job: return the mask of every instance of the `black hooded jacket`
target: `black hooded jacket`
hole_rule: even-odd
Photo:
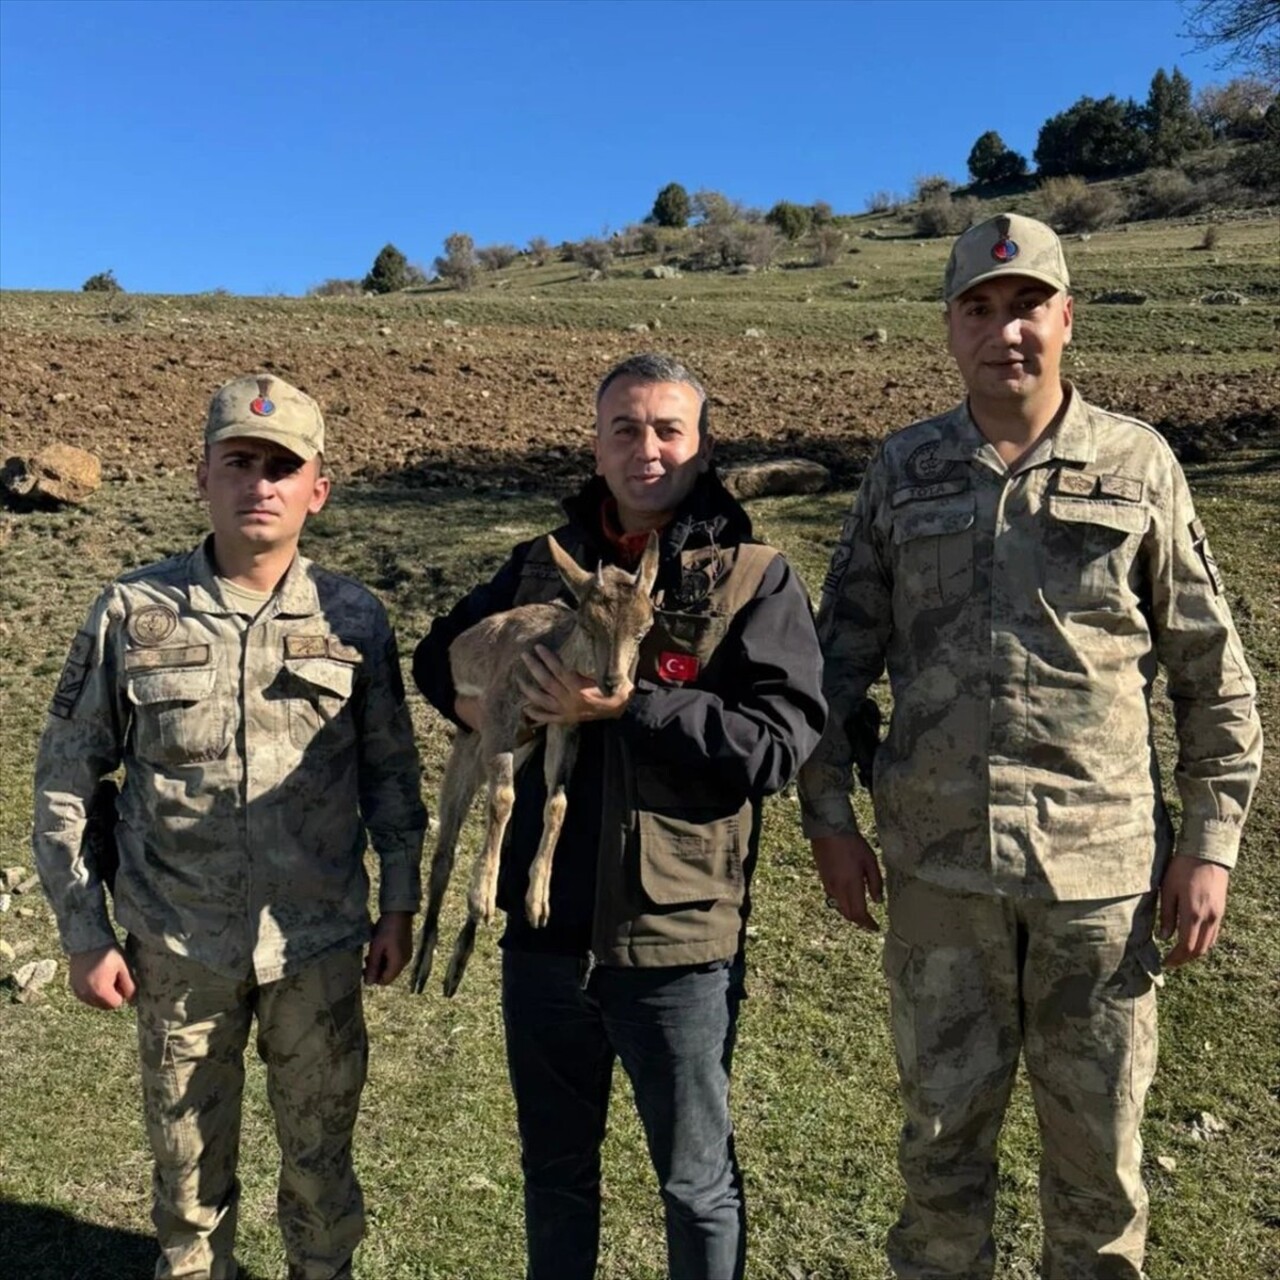
[[[660,567],[655,592],[659,620],[644,643],[633,698],[619,720],[582,723],[564,825],[554,854],[549,925],[535,930],[523,916],[528,870],[540,838],[545,795],[540,748],[517,776],[516,799],[503,853],[497,902],[508,914],[504,947],[595,957],[602,963],[645,966],[699,963],[732,957],[740,946],[758,843],[760,800],[790,782],[819,739],[825,719],[819,650],[806,591],[784,558],[772,553],[752,595],[728,614],[718,607],[720,586],[743,568],[738,546],[753,542],[749,517],[711,472],[703,476],[662,534]],[[442,714],[456,722],[448,649],[454,638],[484,617],[533,600],[572,599],[553,570],[543,537],[519,545],[491,581],[476,588],[433,625],[414,653],[413,672],[417,687]],[[564,504],[568,522],[552,532],[562,547],[587,569],[616,560],[616,550],[600,529],[607,488],[597,477]],[[698,674],[680,685],[663,680],[661,660],[672,648],[696,657]]]

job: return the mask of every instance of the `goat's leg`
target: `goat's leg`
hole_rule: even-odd
[[[562,828],[567,807],[566,787],[576,759],[578,736],[575,726],[552,724],[547,731],[544,774],[547,794],[543,817],[543,826],[540,843],[530,868],[526,905],[526,916],[533,927],[543,927],[548,923],[550,911],[550,886],[554,851]]]
[[[440,788],[437,839],[430,871],[428,898],[418,948],[411,975],[410,990],[420,995],[429,979],[438,940],[439,917],[453,868],[460,831],[481,779],[479,734],[459,731],[447,760]]]
[[[489,780],[488,813],[484,847],[474,866],[468,901],[468,917],[458,936],[444,982],[444,995],[452,997],[460,984],[473,949],[478,922],[490,923],[496,909],[496,891],[502,843],[514,804],[514,761],[513,752],[499,752],[487,761],[485,770]]]

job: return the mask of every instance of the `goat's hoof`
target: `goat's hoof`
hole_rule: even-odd
[[[526,902],[526,917],[531,926],[535,928],[543,928],[548,924],[550,915],[549,904]]]
[[[411,974],[410,989],[411,993],[417,995],[423,992],[432,971],[435,950],[439,933],[433,931],[430,936],[423,935]]]
[[[448,968],[442,985],[443,993],[446,998],[452,998],[456,993],[461,983],[466,967],[466,961],[459,963],[451,963]]]

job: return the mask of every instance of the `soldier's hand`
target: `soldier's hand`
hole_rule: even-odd
[[[1225,913],[1229,879],[1228,869],[1218,864],[1183,855],[1172,858],[1165,872],[1160,889],[1160,937],[1167,940],[1177,932],[1177,943],[1162,961],[1165,968],[1174,968],[1205,955],[1216,942]]]
[[[412,926],[413,914],[409,912],[386,912],[377,920],[364,966],[363,979],[366,985],[390,985],[412,957]]]
[[[136,986],[126,958],[118,946],[113,945],[90,951],[74,953],[68,957],[71,988],[77,999],[89,1006],[104,1009],[116,1009],[127,1003],[134,1003]]]
[[[844,917],[861,929],[874,932],[880,929],[870,912],[867,898],[878,904],[883,901],[883,881],[876,855],[864,838],[856,833],[814,837],[811,844],[824,891]]]

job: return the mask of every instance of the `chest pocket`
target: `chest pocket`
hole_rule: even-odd
[[[285,670],[290,740],[295,747],[303,750],[314,747],[329,751],[341,751],[354,745],[356,735],[351,707],[355,676],[354,664],[333,659],[315,658],[285,659]]]
[[[653,627],[642,643],[638,677],[663,685],[681,685],[695,682],[724,638],[731,620],[729,615],[721,613],[684,613],[676,611],[655,610]]]
[[[908,505],[895,516],[893,531],[895,554],[895,581],[911,601],[923,608],[940,608],[958,603],[969,596],[973,589],[975,500],[971,492],[954,499]]]
[[[1052,605],[1074,609],[1116,608],[1122,604],[1128,584],[1130,570],[1142,537],[1149,525],[1149,511],[1144,504],[1109,501],[1050,494],[1046,502],[1047,516],[1041,579],[1046,597]]]
[[[140,760],[167,766],[185,766],[223,757],[229,746],[233,728],[232,707],[227,699],[213,696],[217,678],[217,666],[131,672],[127,677],[127,695],[133,707],[133,749]]]

